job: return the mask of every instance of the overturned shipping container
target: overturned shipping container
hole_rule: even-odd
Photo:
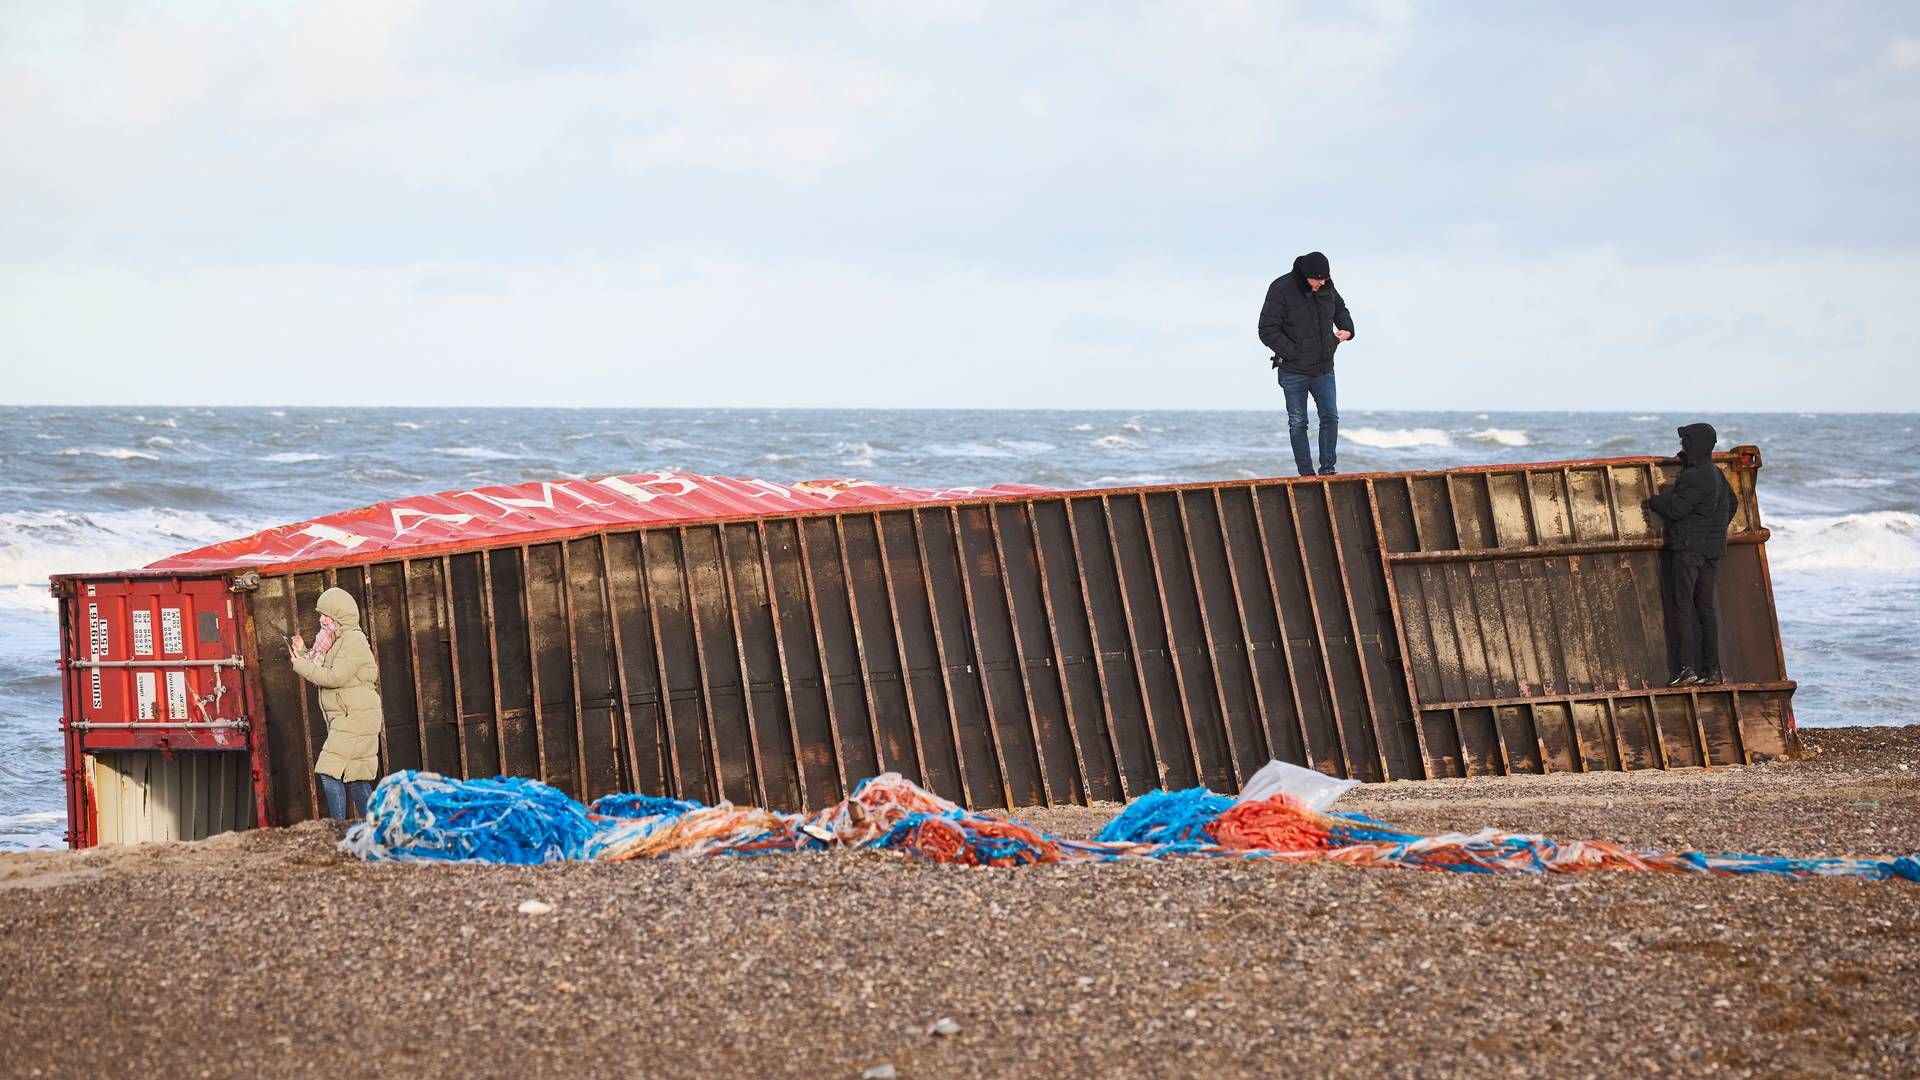
[[[474,489],[367,507],[183,554],[136,572],[59,577],[71,844],[83,846],[296,822],[321,812],[312,766],[326,731],[314,694],[285,661],[287,636],[314,630],[313,602],[331,584],[355,595],[382,671],[383,768],[537,777],[583,800],[622,790],[797,809],[837,800],[863,777],[891,769],[972,808],[1123,799],[1158,786],[1232,789],[1269,757],[1363,780],[1724,765],[1798,753],[1756,494],[1759,452],[1744,446],[1716,458],[1740,498],[1719,580],[1725,684],[1668,689],[1658,523],[1642,507],[1677,465],[1646,458],[1067,492],[1011,487],[926,491],[835,480],[796,485],[666,473]]]

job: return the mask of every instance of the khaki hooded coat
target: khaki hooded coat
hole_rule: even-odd
[[[318,699],[329,732],[314,766],[314,772],[347,781],[376,779],[379,767],[379,742],[383,729],[383,715],[377,687],[378,668],[368,640],[361,627],[357,603],[350,594],[340,588],[329,588],[320,595],[315,608],[336,622],[335,640],[328,652],[316,661],[299,656],[291,664],[300,677],[320,688]]]

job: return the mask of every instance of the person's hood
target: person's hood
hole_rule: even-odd
[[[1710,461],[1712,453],[1717,441],[1717,431],[1708,423],[1696,423],[1679,427],[1677,431],[1682,447],[1682,458],[1690,464]]]
[[[1296,257],[1293,264],[1293,271],[1303,291],[1312,291],[1306,280],[1312,278],[1331,282],[1329,259],[1323,253],[1316,251]]]
[[[316,601],[316,610],[320,613],[331,617],[342,631],[359,629],[360,614],[357,603],[349,593],[337,587],[327,588]]]

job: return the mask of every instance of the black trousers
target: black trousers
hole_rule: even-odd
[[[1716,590],[1719,559],[1688,551],[1669,551],[1665,559],[1665,610],[1671,662],[1676,670],[1683,667],[1703,673],[1719,670],[1718,625]]]

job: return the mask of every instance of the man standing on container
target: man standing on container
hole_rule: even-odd
[[[1259,339],[1273,351],[1272,363],[1285,398],[1291,444],[1300,476],[1313,476],[1316,471],[1308,437],[1307,400],[1311,395],[1319,423],[1320,475],[1333,475],[1336,470],[1338,427],[1333,357],[1340,343],[1353,338],[1354,326],[1346,305],[1331,280],[1329,259],[1317,250],[1295,258],[1292,271],[1276,279],[1269,287],[1258,323]]]
[[[1716,592],[1718,562],[1726,550],[1727,531],[1739,505],[1732,488],[1711,457],[1718,435],[1710,424],[1698,423],[1679,427],[1681,471],[1670,491],[1649,498],[1647,507],[1665,520],[1667,553],[1665,569],[1667,632],[1677,670],[1668,686],[1682,686],[1719,683],[1722,678],[1719,661]]]

